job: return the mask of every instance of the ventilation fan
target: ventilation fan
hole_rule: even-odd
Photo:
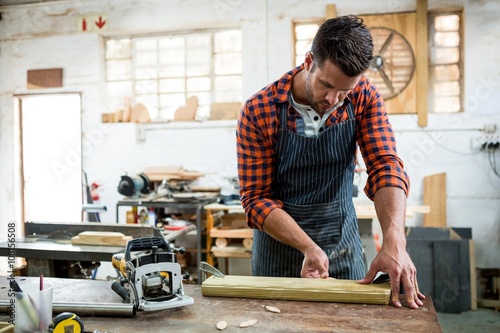
[[[411,46],[404,36],[392,29],[381,27],[372,27],[370,30],[372,35],[374,46],[374,58],[371,63],[370,67],[365,74],[378,89],[385,101],[395,97],[405,89],[411,80],[415,70],[415,59]]]

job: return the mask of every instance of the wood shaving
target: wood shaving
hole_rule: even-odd
[[[228,325],[226,321],[221,321],[219,322],[218,322],[216,326],[218,330],[222,330],[221,331],[227,328]]]
[[[244,322],[239,325],[240,328],[244,328],[249,327],[254,325],[259,321],[255,319],[251,319],[253,320],[249,320]]]
[[[281,312],[280,309],[277,308],[272,306],[266,305],[265,308],[267,310],[274,313],[279,313]]]

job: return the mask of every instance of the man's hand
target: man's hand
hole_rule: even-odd
[[[315,246],[303,252],[305,257],[302,265],[301,276],[303,278],[328,278],[329,274],[328,273],[329,261],[327,255],[319,246]]]
[[[400,289],[401,282],[404,287],[407,303],[410,308],[416,309],[423,304],[421,300],[426,298],[418,289],[417,274],[416,269],[411,259],[403,246],[396,246],[392,243],[388,242],[386,246],[385,242],[380,251],[370,266],[370,268],[363,280],[357,281],[362,284],[368,284],[372,282],[379,271],[387,273],[390,278],[392,301],[393,305],[400,308],[402,305],[399,299]]]

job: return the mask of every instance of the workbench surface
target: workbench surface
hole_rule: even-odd
[[[185,293],[194,298],[194,305],[152,312],[140,312],[134,317],[116,318],[104,317],[81,317],[87,331],[92,332],[96,330],[103,332],[125,333],[130,332],[188,332],[219,332],[215,325],[223,319],[229,325],[224,332],[348,332],[442,332],[432,301],[428,298],[424,302],[424,306],[417,310],[409,309],[404,301],[404,308],[396,308],[391,305],[377,305],[311,302],[209,297],[202,297],[200,285],[185,285]],[[45,283],[52,283],[54,287],[53,302],[60,302],[121,303],[121,299],[111,289],[111,281],[105,281],[47,278]],[[0,301],[8,300],[7,292],[8,280],[4,277],[0,277]],[[238,324],[251,319],[258,319],[258,324],[248,328],[240,328]],[[281,313],[274,313],[264,310],[263,305],[270,305],[280,309]],[[7,313],[0,313],[0,321],[8,321]]]

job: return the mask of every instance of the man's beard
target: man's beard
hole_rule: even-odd
[[[314,100],[314,95],[311,86],[310,77],[310,73],[308,73],[306,77],[305,84],[305,88],[306,96],[309,106],[310,106],[318,113],[320,113],[319,106]]]

